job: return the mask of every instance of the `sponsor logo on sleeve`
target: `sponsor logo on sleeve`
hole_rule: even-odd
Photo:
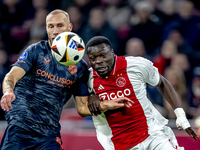
[[[68,71],[72,74],[75,74],[77,72],[77,68],[79,68],[75,65],[71,65],[68,67]]]
[[[21,61],[26,59],[28,55],[28,53],[27,52],[23,52],[20,56],[18,60]]]

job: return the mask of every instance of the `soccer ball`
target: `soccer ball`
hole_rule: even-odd
[[[76,64],[77,63],[81,60],[84,55],[85,51],[85,45],[81,37],[80,37],[76,34],[72,32],[62,32],[64,33],[60,33],[53,41],[51,49],[52,54],[55,59],[60,63],[67,66]]]

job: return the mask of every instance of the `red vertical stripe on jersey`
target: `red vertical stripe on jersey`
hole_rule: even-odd
[[[121,108],[117,110],[107,111],[105,114],[107,118],[108,123],[112,131],[113,137],[111,138],[114,144],[115,150],[122,150],[130,148],[145,140],[149,135],[148,132],[148,127],[146,117],[140,103],[135,95],[133,87],[129,79],[127,72],[127,63],[124,57],[117,57],[117,60],[115,68],[115,72],[114,76],[113,74],[107,77],[109,78],[104,79],[100,78],[94,71],[94,84],[93,82],[94,89],[97,95],[102,99],[106,100],[110,100],[119,97],[127,97],[134,101],[133,107],[129,108]],[[98,87],[101,86],[101,88]]]

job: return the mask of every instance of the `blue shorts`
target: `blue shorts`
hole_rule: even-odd
[[[40,134],[38,134],[34,132],[26,130],[15,125],[8,125],[3,136],[0,146],[0,150],[28,150],[26,149],[33,150],[62,150],[61,141],[59,137],[47,137]]]

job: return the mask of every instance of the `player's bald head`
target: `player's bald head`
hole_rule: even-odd
[[[58,9],[56,9],[52,11],[47,15],[46,20],[47,23],[48,18],[52,15],[62,14],[65,15],[67,21],[70,22],[69,14],[65,11]]]

